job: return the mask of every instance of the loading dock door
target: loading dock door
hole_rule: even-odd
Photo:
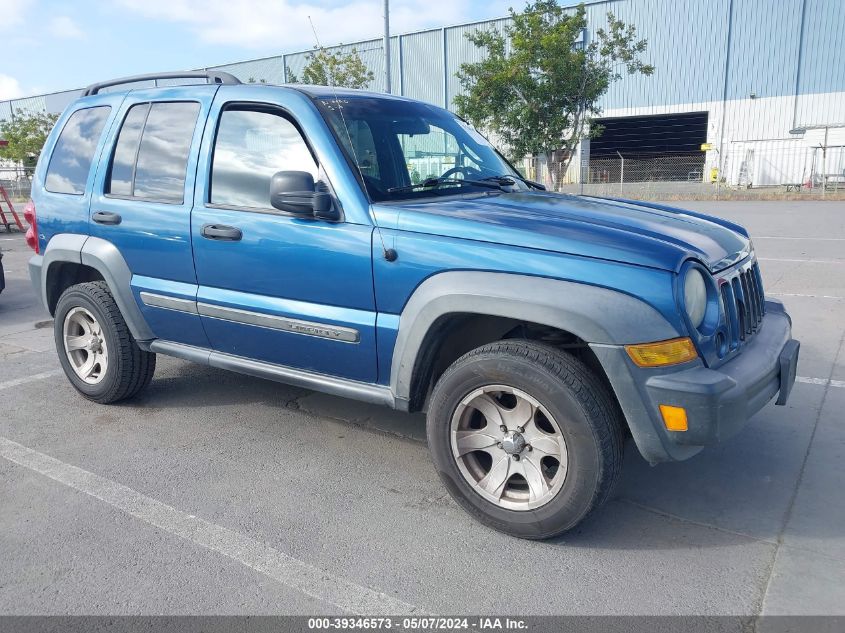
[[[702,181],[704,173],[705,154],[701,150],[701,145],[706,142],[708,115],[707,111],[687,113],[598,119],[597,123],[603,127],[602,133],[590,141],[590,159],[591,171],[602,170],[610,181],[618,182],[622,176],[620,154],[625,158],[624,182],[665,181]]]

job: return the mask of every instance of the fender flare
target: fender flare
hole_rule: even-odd
[[[630,344],[670,339],[679,336],[678,332],[655,308],[636,298],[618,291],[582,283],[515,274],[468,271],[456,271],[437,274],[425,280],[414,292],[402,311],[391,365],[391,389],[399,401],[409,400],[415,363],[428,332],[438,319],[448,314],[465,313],[511,318],[545,325],[567,331],[592,344],[609,345]]]
[[[60,234],[52,237],[45,249],[42,262],[41,284],[41,299],[44,306],[48,307],[47,294],[47,283],[51,264],[58,262],[67,262],[88,266],[98,271],[108,285],[116,303],[134,338],[138,341],[152,340],[155,336],[145,320],[133,295],[131,287],[132,274],[126,262],[115,245],[108,241],[100,238],[73,234]]]

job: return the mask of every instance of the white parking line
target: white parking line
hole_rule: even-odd
[[[796,382],[839,388],[845,388],[845,381],[829,379],[798,376],[796,378]]]
[[[845,238],[836,238],[814,237],[799,237],[791,236],[787,237],[771,236],[753,236],[753,240],[760,240],[764,239],[775,240],[796,240],[819,241],[845,241]]]
[[[0,456],[8,460],[97,499],[144,522],[239,562],[291,588],[335,606],[345,612],[363,615],[376,615],[381,614],[400,615],[419,613],[417,607],[398,600],[386,594],[357,584],[305,563],[254,539],[176,509],[123,485],[36,451],[6,438],[0,436]]]
[[[810,294],[794,293],[767,292],[766,294],[771,296],[790,297],[818,298],[823,299],[827,299],[840,300],[845,299],[845,296],[821,295]]]
[[[845,264],[845,260],[823,259],[799,258],[775,258],[757,257],[758,261],[784,262],[795,263],[806,263],[829,264]]]
[[[11,388],[32,382],[33,382],[60,375],[64,372],[60,369],[57,369],[32,375],[6,381],[0,383],[0,390]]]

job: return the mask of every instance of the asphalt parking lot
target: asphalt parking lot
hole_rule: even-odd
[[[527,542],[501,535],[476,524],[448,498],[428,458],[421,418],[162,357],[151,387],[132,402],[109,406],[94,405],[78,396],[59,371],[48,315],[38,307],[25,270],[29,253],[20,234],[0,234],[8,287],[0,296],[0,614],[332,614],[352,611],[490,614],[845,614],[845,202],[696,202],[679,204],[739,221],[752,231],[768,294],[786,302],[802,345],[799,378],[787,407],[766,406],[739,436],[684,463],[648,466],[629,442],[622,481],[611,501],[575,531],[551,542]]]

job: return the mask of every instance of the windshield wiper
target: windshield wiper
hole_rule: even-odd
[[[482,180],[497,182],[501,184],[514,184],[515,179],[527,184],[530,188],[545,191],[546,187],[540,183],[536,182],[514,174],[505,174],[501,175],[487,177]]]
[[[510,191],[509,186],[514,184],[513,180],[508,181],[487,179],[477,180],[433,177],[427,179],[420,183],[404,186],[388,188],[387,193],[395,193],[410,192],[418,189],[433,188],[445,184],[471,185],[499,189],[505,191]]]

